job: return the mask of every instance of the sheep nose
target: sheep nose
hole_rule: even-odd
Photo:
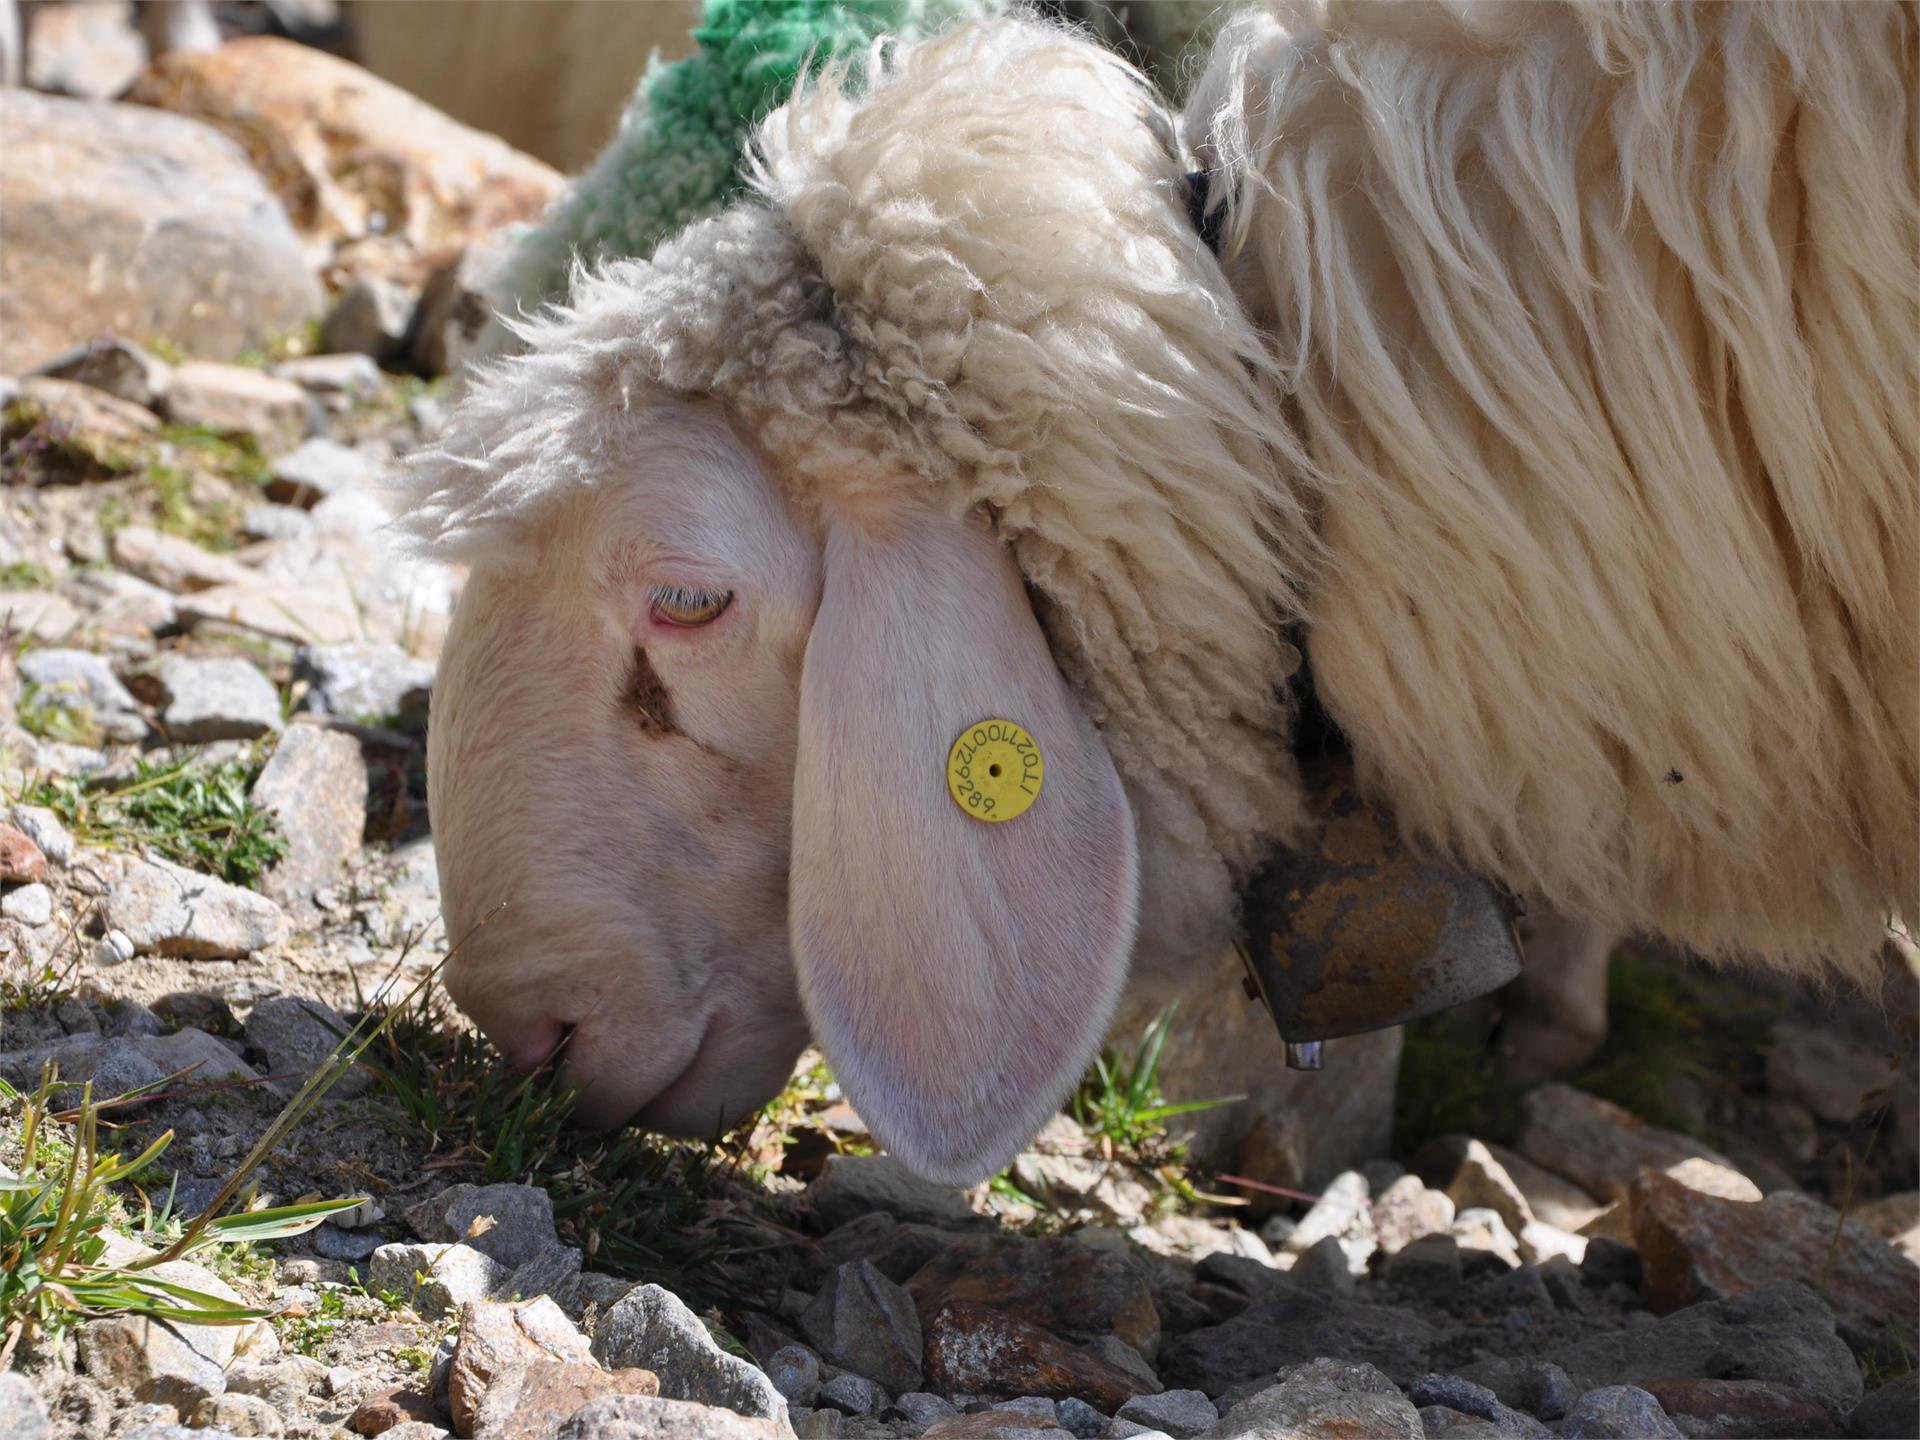
[[[545,1019],[520,1029],[510,1037],[499,1037],[496,1042],[512,1068],[523,1073],[534,1072],[553,1061],[571,1035],[573,1026],[557,1020]]]

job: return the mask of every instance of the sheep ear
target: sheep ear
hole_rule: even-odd
[[[791,871],[791,940],[808,1017],[846,1094],[882,1143],[925,1179],[970,1184],[1001,1169],[1063,1101],[1097,1051],[1124,983],[1134,924],[1138,864],[1131,812],[1112,762],[1057,671],[1012,561],[980,523],[927,512],[828,523],[823,596],[807,650],[801,692]],[[993,808],[1024,810],[1011,820],[984,819],[955,801],[948,782],[950,752],[963,735],[991,741],[987,720],[1019,726],[1040,754],[1039,782]],[[1023,783],[1032,765],[1006,728],[997,732],[1020,758]]]

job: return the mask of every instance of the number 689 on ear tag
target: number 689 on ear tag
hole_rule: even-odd
[[[1000,823],[1017,818],[1033,804],[1044,784],[1044,761],[1036,741],[1023,727],[1005,719],[985,719],[967,727],[953,743],[947,761],[947,785],[954,801],[969,817],[988,823]]]

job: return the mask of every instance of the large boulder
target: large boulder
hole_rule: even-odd
[[[300,326],[320,310],[323,297],[285,213],[234,144],[204,124],[134,106],[57,98],[0,88],[0,213],[6,216],[6,243],[0,246],[0,374],[26,371],[108,331],[139,340],[161,336],[198,355],[224,359]]]
[[[163,57],[127,92],[130,100],[202,119],[239,141],[272,184],[301,232],[336,245],[378,239],[380,244],[354,244],[370,269],[415,286],[424,281],[432,262],[507,223],[533,219],[555,198],[563,179],[558,172],[496,138],[460,124],[412,95],[344,60],[276,37],[235,39],[214,52],[178,52]],[[361,268],[342,256],[344,270]]]

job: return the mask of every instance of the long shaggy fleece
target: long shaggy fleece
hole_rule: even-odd
[[[1913,4],[1593,5],[1287,6],[1230,23],[1183,122],[1230,212],[1224,272],[1185,215],[1186,147],[1138,77],[1092,44],[1040,24],[997,21],[872,58],[864,90],[828,76],[764,125],[753,200],[589,281],[471,399],[447,449],[421,467],[410,528],[448,550],[498,543],[558,493],[607,482],[605,412],[665,391],[721,397],[802,507],[860,506],[864,494],[916,484],[990,515],[1025,573],[1057,658],[1110,747],[1140,821],[1144,940],[1204,951],[1230,915],[1231,884],[1297,825],[1303,806],[1287,743],[1288,620],[1305,618],[1318,686],[1370,780],[1413,833],[1570,915],[1663,933],[1704,950],[1864,965],[1889,910],[1911,913],[1920,890],[1920,485],[1920,196],[1916,178]]]
[[[1916,11],[1907,4],[1288,5],[1231,23],[1188,109],[1189,136],[1207,164],[1228,169],[1234,287],[1270,336],[1297,430],[1327,482],[1320,528],[1330,559],[1312,594],[1311,658],[1321,695],[1406,827],[1573,914],[1671,934],[1703,950],[1865,962],[1890,908],[1910,913],[1920,890],[1920,482],[1920,190],[1916,186]]]

